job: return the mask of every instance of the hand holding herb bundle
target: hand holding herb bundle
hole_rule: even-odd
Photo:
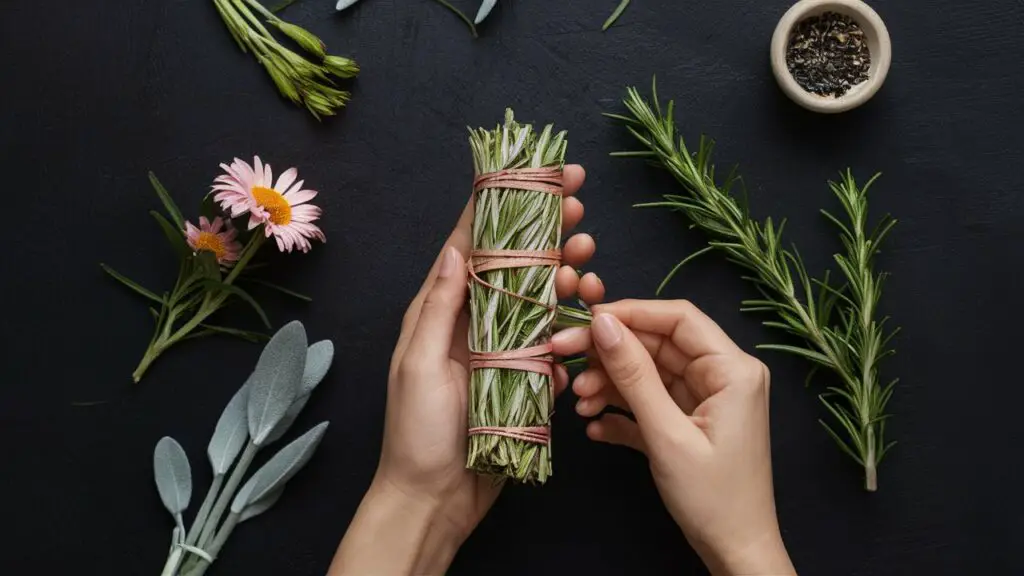
[[[151,212],[178,256],[179,276],[170,293],[156,294],[104,264],[101,268],[118,281],[159,306],[150,310],[156,322],[155,330],[141,361],[132,376],[137,384],[155,360],[176,343],[215,334],[225,334],[253,341],[265,339],[261,333],[210,324],[207,319],[237,298],[252,307],[268,329],[271,324],[262,308],[248,291],[238,285],[243,282],[258,284],[306,301],[311,299],[285,288],[242,274],[268,238],[273,237],[279,250],[287,252],[297,249],[306,252],[311,248],[310,239],[325,240],[323,233],[313,222],[320,217],[320,208],[306,203],[317,195],[315,191],[305,189],[294,168],[284,171],[275,185],[270,164],[265,165],[256,156],[253,166],[236,158],[231,166],[222,164],[225,173],[216,179],[211,193],[205,199],[199,228],[187,222],[169,194],[151,172],[150,180],[167,213]],[[243,244],[237,240],[238,232],[230,218],[248,217],[248,237]]]
[[[349,92],[337,89],[330,76],[341,78],[352,78],[359,74],[359,66],[352,59],[327,54],[325,45],[318,37],[301,27],[287,22],[266,9],[256,0],[213,0],[214,4],[242,52],[251,51],[259,63],[263,65],[283,96],[295,103],[305,106],[314,117],[330,116],[346,104],[350,96]],[[261,15],[269,26],[276,28],[291,39],[310,55],[310,59],[304,58],[295,52],[283,46],[275,39],[253,11]]]
[[[308,347],[306,334],[301,322],[291,322],[282,328],[267,344],[252,374],[227,405],[217,424],[207,450],[213,473],[213,481],[190,529],[186,529],[183,513],[188,506],[192,491],[191,468],[182,446],[168,436],[160,440],[154,453],[154,470],[157,488],[162,501],[174,519],[176,527],[172,530],[172,545],[161,576],[202,576],[214,560],[237,525],[265,512],[279,500],[288,481],[310,460],[328,426],[327,421],[319,424],[283,448],[245,482],[241,484],[258,451],[286,433],[307,403],[311,394],[325,376],[333,359],[333,343],[325,340]]]
[[[874,271],[873,261],[880,245],[896,221],[885,215],[871,233],[867,231],[867,191],[874,179],[859,188],[849,171],[831,188],[842,204],[848,223],[822,211],[838,228],[846,253],[834,255],[847,284],[837,287],[830,284],[828,273],[820,280],[811,280],[797,251],[784,249],[782,239],[783,223],[776,227],[769,217],[762,225],[751,217],[746,206],[729,193],[736,180],[733,176],[718,184],[711,161],[712,143],[703,139],[692,154],[676,131],[671,100],[664,115],[653,88],[653,108],[631,87],[624,102],[631,116],[607,115],[624,122],[628,130],[645,146],[643,151],[613,153],[614,156],[647,158],[668,169],[685,190],[685,195],[665,194],[664,201],[640,205],[663,207],[680,212],[711,238],[708,247],[684,259],[666,278],[666,282],[692,257],[713,249],[724,251],[729,259],[754,274],[747,278],[755,284],[764,298],[743,302],[743,311],[775,313],[781,321],[765,321],[764,325],[778,328],[805,341],[805,346],[770,344],[759,347],[793,353],[834,372],[842,385],[830,387],[818,397],[839,426],[839,431],[822,420],[822,425],[843,451],[864,468],[866,490],[877,490],[877,467],[893,443],[884,443],[885,409],[897,380],[883,386],[878,375],[878,363],[893,352],[887,346],[896,331],[884,329],[887,318],[877,319],[877,307],[885,274]],[[832,316],[838,308],[838,322]]]

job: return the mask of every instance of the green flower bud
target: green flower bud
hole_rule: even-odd
[[[326,54],[326,48],[324,43],[315,35],[299,26],[282,21],[278,21],[274,24],[286,35],[298,44],[305,50],[319,59],[323,59]]]
[[[327,55],[324,60],[324,66],[330,73],[342,78],[351,78],[357,76],[360,70],[356,62],[351,59],[339,56],[331,55]]]

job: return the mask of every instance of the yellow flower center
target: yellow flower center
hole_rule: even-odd
[[[253,197],[258,205],[268,212],[270,221],[276,225],[288,225],[291,220],[291,207],[286,199],[278,191],[265,187],[257,186],[252,189]]]
[[[227,253],[226,247],[222,240],[215,234],[210,232],[201,231],[195,241],[194,248],[197,252],[205,250],[213,253],[218,261],[221,261]]]

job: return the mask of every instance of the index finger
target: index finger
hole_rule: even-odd
[[[690,361],[705,355],[729,354],[742,351],[717,324],[690,302],[685,300],[666,301],[662,300],[624,300],[592,307],[594,314],[608,313],[613,315],[633,330],[665,336]]]

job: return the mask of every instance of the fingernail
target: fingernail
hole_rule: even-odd
[[[587,399],[580,399],[577,403],[575,408],[578,414],[582,414],[587,407],[588,403],[589,403]]]
[[[445,251],[438,273],[438,278],[448,278],[454,272],[456,265],[455,257],[456,257],[454,248],[448,247]]]
[[[551,340],[552,344],[558,345],[570,343],[579,336],[579,334],[586,330],[580,327],[572,327],[560,331],[551,336]]]
[[[609,314],[599,314],[593,321],[591,328],[594,340],[599,347],[606,349],[610,349],[616,346],[622,340],[622,329],[620,324],[614,317]]]

